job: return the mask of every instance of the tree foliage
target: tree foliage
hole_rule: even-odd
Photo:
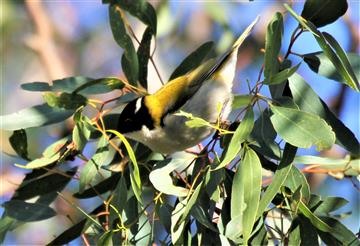
[[[126,103],[131,95],[143,95],[148,85],[147,76],[148,63],[152,61],[151,44],[156,37],[157,29],[156,10],[144,0],[134,1],[104,1],[109,7],[109,21],[115,42],[124,50],[120,63],[127,79],[74,77],[56,80],[51,84],[40,82],[22,84],[23,90],[44,92],[44,104],[24,109],[12,114],[0,116],[2,130],[14,131],[9,140],[14,150],[28,164],[15,166],[30,170],[11,199],[3,204],[4,213],[0,222],[1,241],[5,238],[6,233],[25,223],[42,220],[55,216],[57,212],[49,206],[58,197],[64,200],[83,214],[83,219],[77,222],[55,238],[49,245],[65,244],[82,235],[90,241],[101,245],[138,244],[150,244],[154,242],[164,244],[236,245],[240,244],[263,245],[269,242],[293,245],[317,245],[320,239],[330,245],[360,245],[358,238],[337,219],[342,215],[335,212],[348,202],[340,197],[321,197],[311,192],[303,171],[297,164],[304,164],[308,170],[321,169],[330,174],[334,169],[345,178],[360,175],[359,143],[354,134],[333,114],[325,103],[297,71],[301,65],[319,74],[344,84],[354,90],[359,92],[357,54],[347,54],[332,35],[317,29],[335,21],[346,12],[347,4],[346,0],[328,1],[319,5],[319,1],[307,0],[300,16],[286,3],[283,8],[300,24],[294,29],[286,54],[282,54],[284,23],[284,13],[275,12],[267,27],[263,68],[259,68],[259,77],[247,95],[234,95],[233,110],[241,113],[225,130],[220,123],[215,125],[183,112],[189,118],[188,127],[211,126],[218,132],[198,156],[183,152],[166,158],[133,141],[129,141],[114,129],[113,124],[117,119],[117,114],[107,114],[103,109],[107,103],[93,100],[93,95],[121,90],[121,96],[115,99],[121,104]],[[73,131],[47,147],[37,159],[29,159],[26,129],[40,127],[64,121],[70,117],[74,123]],[[197,67],[215,45],[208,41],[188,56],[171,74],[172,79]],[[61,193],[75,176],[79,186],[73,197],[77,199],[85,199],[98,196],[105,200],[89,214]],[[319,151],[328,149],[337,144],[349,153],[344,159],[331,159],[326,157],[297,155],[297,149],[315,147]],[[296,54],[290,49],[303,32],[310,32],[321,49],[317,53]],[[128,15],[132,15],[147,26],[136,50],[134,43],[134,35],[128,20]],[[98,143],[93,156],[85,156],[82,152],[90,141]],[[271,183],[263,182],[263,167],[274,172]],[[86,114],[86,107],[95,108],[98,113],[93,119]],[[290,60],[290,56],[300,56],[304,62],[293,65]],[[74,159],[83,160],[84,167],[80,169],[71,165]],[[271,98],[261,95],[263,87],[269,87]],[[269,222],[274,215],[279,218],[275,224]],[[291,225],[286,228],[280,227],[285,221]],[[258,109],[260,100],[266,104]],[[110,133],[116,137],[109,140]]]

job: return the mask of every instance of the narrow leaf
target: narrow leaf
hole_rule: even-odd
[[[225,154],[225,156],[221,163],[217,166],[215,170],[219,169],[226,166],[227,165],[234,159],[240,150],[241,148],[241,143],[242,143],[247,139],[251,132],[253,128],[254,124],[254,115],[253,111],[251,107],[249,107],[242,121],[236,130],[231,139]]]
[[[277,12],[273,17],[270,23],[268,24],[267,28],[265,44],[264,70],[264,75],[267,80],[270,80],[273,75],[277,74],[279,70],[279,66],[278,55],[280,51],[283,32],[283,18],[281,13]]]
[[[136,52],[130,36],[127,34],[121,10],[118,6],[114,5],[110,5],[109,8],[110,24],[111,28],[114,38],[118,45],[124,49],[124,54],[121,61],[123,70],[127,78],[131,84],[135,85],[137,81],[139,68],[138,60]]]
[[[56,215],[56,212],[51,208],[49,206],[37,203],[29,203],[24,201],[18,200],[13,200],[6,202],[2,205],[5,209],[5,211],[6,215],[12,218],[14,218],[20,221],[26,222],[30,222],[44,220],[52,217]]]
[[[282,83],[288,79],[291,76],[295,73],[301,64],[300,62],[299,64],[293,67],[285,69],[279,72],[274,74],[275,75],[269,76],[271,77],[263,82],[266,84],[268,84],[273,85]]]
[[[297,150],[297,148],[286,142],[282,158],[276,172],[275,173],[272,179],[272,180],[271,184],[267,187],[265,192],[261,198],[257,214],[257,218],[259,218],[263,213],[275,196],[280,190],[281,187],[285,181],[292,167],[291,163],[292,163],[295,157]]]
[[[52,124],[56,123],[61,122],[70,117],[74,112],[74,110],[68,110],[57,108],[53,108],[46,104],[43,104],[35,106],[29,108],[23,109],[15,113],[0,116],[0,124],[1,122],[0,128],[4,130],[12,130],[25,129],[33,127],[38,127]]]
[[[148,87],[147,83],[148,67],[148,63],[150,56],[150,51],[152,36],[152,32],[150,28],[148,27],[144,32],[139,47],[137,51],[137,53],[139,64],[139,82],[145,89]]]

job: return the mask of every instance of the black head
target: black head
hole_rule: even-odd
[[[119,117],[118,125],[117,129],[119,132],[124,134],[127,133],[141,130],[142,126],[144,125],[150,130],[154,129],[154,122],[150,114],[148,109],[145,105],[144,101],[144,97],[142,97],[134,100],[130,102],[126,105],[124,109],[121,113]]]

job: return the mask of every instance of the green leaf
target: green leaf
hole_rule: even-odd
[[[52,88],[48,83],[44,82],[33,82],[29,83],[25,83],[20,85],[23,90],[32,91],[51,91],[52,89]]]
[[[121,173],[115,173],[108,178],[89,188],[85,190],[81,193],[78,192],[73,194],[74,197],[80,199],[85,199],[97,196],[111,190],[113,190],[116,188],[121,176]]]
[[[103,135],[100,139],[97,145],[97,149],[96,152],[91,158],[85,165],[81,172],[80,176],[79,185],[79,192],[82,193],[87,185],[91,182],[97,173],[99,168],[103,165],[108,157],[110,152],[109,149],[109,143],[106,136]]]
[[[153,8],[151,4],[146,1],[142,0],[133,1],[121,0],[116,0],[115,3],[117,5],[121,8],[127,11],[132,15],[136,17],[150,28],[151,28],[152,33],[155,35],[157,31],[157,21],[155,9]]]
[[[299,67],[301,63],[299,63],[299,64],[293,67],[285,69],[277,73],[276,73],[269,78],[264,81],[265,84],[272,84],[270,85],[278,84],[282,83],[295,73]]]
[[[234,159],[240,150],[241,148],[241,143],[243,143],[249,136],[253,128],[254,124],[254,114],[252,108],[253,107],[249,107],[242,121],[236,130],[231,139],[225,154],[224,158],[221,162],[216,168],[215,170],[219,169],[226,166],[227,165]]]
[[[295,13],[288,4],[284,4],[285,8],[290,12],[301,25],[304,28],[310,31],[314,36],[319,45],[325,54],[336,68],[339,72],[348,86],[357,91],[359,91],[359,84],[356,78],[351,70],[349,71],[345,61],[342,53],[342,49],[339,49],[337,42],[333,42],[333,40],[328,40],[324,37],[326,36],[328,39],[328,35],[326,33],[325,35],[319,31],[318,31],[314,25]]]
[[[328,217],[321,217],[322,220],[329,225],[332,229],[330,233],[325,233],[321,231],[318,231],[319,234],[322,240],[328,245],[337,245],[334,243],[339,243],[339,245],[359,246],[359,240],[354,233],[353,233],[341,223],[338,221],[332,218]]]
[[[293,165],[283,185],[289,188],[292,192],[296,192],[301,186],[300,192],[301,190],[301,199],[306,202],[310,200],[310,195],[311,195],[310,191],[310,187],[304,175],[299,169],[294,166]]]
[[[274,114],[271,117],[271,121],[275,129],[280,136],[286,141],[293,145],[304,148],[308,148],[315,144],[318,150],[329,149],[335,142],[335,135],[330,126],[322,119],[319,116],[302,111],[294,109],[279,107],[275,106],[271,106],[271,109]]]
[[[341,74],[349,86],[357,91],[359,91],[359,82],[354,72],[346,53],[337,41],[333,36],[326,32],[322,32],[323,36],[327,42],[334,50],[339,59],[341,66],[339,66],[345,70]]]
[[[51,208],[49,206],[37,203],[29,203],[24,201],[18,200],[10,200],[1,205],[5,208],[5,214],[10,217],[24,222],[30,222],[44,220],[52,217],[56,215],[56,212]]]
[[[11,136],[10,135],[9,141],[12,147],[19,156],[26,160],[29,160],[28,153],[28,148],[26,131],[23,129],[19,129],[21,130],[15,130]]]
[[[88,94],[101,94],[111,92],[116,89],[120,90],[124,88],[125,84],[123,81],[117,78],[111,77],[107,77],[109,78],[90,79],[73,90],[73,93]]]
[[[67,109],[76,109],[87,104],[87,98],[79,94],[72,94],[64,92],[59,95],[55,93],[51,92],[47,92],[43,94],[44,101],[51,107],[55,107]]]
[[[243,222],[238,222],[243,225],[243,240],[245,245],[246,245],[250,237],[253,227],[255,223],[258,210],[259,203],[261,190],[262,178],[261,170],[262,170],[261,164],[259,159],[255,152],[251,148],[246,148],[245,151],[244,157],[242,161],[237,169],[234,177],[232,190],[231,195],[231,219],[238,218]]]
[[[333,80],[345,83],[345,81],[339,72],[324,53],[325,52],[316,52],[312,53],[304,54],[303,57],[304,60],[307,64],[311,70],[318,74]],[[352,71],[359,71],[360,67],[360,57],[358,54],[354,53],[348,53],[347,56],[351,65]],[[358,81],[359,79],[359,73],[357,73],[357,77],[355,73],[355,75]]]
[[[145,88],[149,87],[148,86],[147,82],[148,68],[148,63],[151,53],[150,55],[150,51],[152,36],[152,32],[149,26],[144,32],[138,49],[137,52],[138,59],[139,63],[139,83]]]
[[[324,101],[321,100],[308,84],[304,81],[302,77],[297,74],[295,74],[289,78],[289,86],[293,96],[294,101],[303,111],[318,115],[326,120],[326,121],[332,128],[335,133],[337,141],[336,143],[339,144],[355,155],[360,155],[359,143],[354,134],[333,114],[327,106]]]
[[[46,104],[40,104],[42,105],[37,105],[29,108],[23,109],[17,112],[11,114],[5,115],[0,116],[0,121],[1,123],[0,128],[4,130],[12,130],[25,129],[33,127],[37,127],[44,126],[56,123],[61,122],[70,117],[74,112],[74,110],[66,110],[58,108],[53,108]]]
[[[108,231],[107,231],[101,235],[97,241],[97,245],[101,245],[112,246],[113,244],[112,238],[114,233],[114,231],[110,230]]]
[[[136,85],[138,77],[139,67],[137,55],[134,46],[130,37],[127,33],[121,12],[121,10],[118,6],[114,5],[110,5],[109,8],[110,24],[113,35],[115,40],[120,47],[124,49],[124,53],[121,60],[123,70],[128,80],[132,85]]]
[[[186,168],[193,160],[195,156],[189,155],[182,158],[165,159],[156,165],[161,167],[156,169],[155,169],[150,172],[149,178],[151,182],[157,190],[164,193],[169,195],[173,195],[179,197],[186,197],[190,191],[187,189],[179,186],[175,186],[170,175],[175,169],[179,172]]]
[[[115,135],[119,138],[124,145],[126,149],[132,165],[130,165],[130,177],[131,185],[133,189],[135,195],[138,201],[142,204],[142,200],[141,196],[142,190],[142,183],[140,177],[140,173],[136,157],[133,150],[131,146],[127,140],[122,134],[117,131],[111,130],[107,130],[105,131]]]
[[[267,187],[265,192],[261,198],[257,214],[257,218],[261,217],[263,213],[267,207],[274,198],[277,193],[279,192],[281,187],[287,178],[288,174],[289,174],[292,167],[291,163],[292,163],[295,157],[297,150],[297,148],[286,142],[285,146],[281,160],[277,169],[272,179],[272,180],[271,184]]]
[[[102,78],[96,79],[80,76],[76,76],[74,77],[70,77],[62,79],[54,80],[52,86],[47,83],[43,82],[37,82],[27,83],[21,84],[21,88],[25,90],[32,91],[51,91],[56,92],[77,93],[81,92],[81,94],[100,94],[110,92],[116,89],[121,89],[124,87],[124,83],[120,80],[116,78]]]
[[[301,201],[299,201],[298,208],[301,213],[310,220],[311,224],[318,229],[325,232],[331,232],[332,230],[332,228],[327,224],[323,221],[317,216]]]
[[[329,0],[324,0],[320,1],[316,0],[306,0],[304,7],[302,11],[301,16],[307,20],[312,22],[316,27],[321,27],[331,23],[335,21],[340,17],[347,11],[348,5],[346,0],[335,0],[337,1]]]
[[[37,196],[41,196],[47,194],[58,191],[61,191],[68,183],[76,173],[77,168],[74,168],[64,173],[51,173],[47,175],[43,175],[35,179],[28,182],[23,182],[20,187],[16,189],[15,193],[12,198],[18,200],[26,200]]]
[[[89,139],[92,131],[95,132],[96,130],[92,123],[90,119],[82,114],[82,110],[78,110],[75,114],[74,116],[75,126],[72,132],[72,138],[76,149],[82,152],[82,151]]]
[[[241,108],[249,105],[250,104],[253,97],[254,96],[248,95],[234,95],[233,98],[232,104],[232,108],[233,110]]]
[[[201,65],[204,59],[209,53],[212,49],[215,43],[210,41],[203,44],[185,58],[181,63],[174,71],[171,75],[169,79],[169,81],[181,76],[194,69]]]
[[[342,207],[346,205],[348,202],[347,200],[341,197],[326,197],[321,203],[315,210],[314,213],[319,216],[329,215],[330,212],[337,210]]]
[[[271,80],[271,77],[278,73],[279,69],[279,65],[278,56],[281,48],[281,44],[283,33],[283,18],[281,13],[277,12],[273,17],[271,21],[268,25],[267,28],[265,44],[264,70],[264,75],[266,80]]]
[[[175,207],[171,215],[171,239],[173,244],[176,245],[181,245],[183,240],[183,233],[186,222],[184,221],[179,225],[177,225],[177,223],[182,215],[182,210],[183,210],[185,206],[183,203],[179,202]]]
[[[66,147],[68,142],[68,138],[64,138],[57,141],[46,148],[43,153],[41,157],[29,162],[25,166],[23,165],[15,164],[15,166],[26,169],[33,169],[43,167],[51,164],[59,160],[62,156]]]

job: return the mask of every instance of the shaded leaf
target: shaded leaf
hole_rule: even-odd
[[[126,84],[120,79],[112,77],[107,77],[109,78],[90,79],[73,90],[73,93],[88,94],[98,94],[107,93],[112,91],[116,89],[122,90]]]
[[[152,33],[155,35],[157,31],[157,21],[155,9],[153,8],[151,4],[144,0],[131,1],[123,0],[116,0],[115,3],[116,4],[123,9],[127,11],[132,15],[136,17],[150,28],[151,28]]]
[[[13,130],[24,129],[33,127],[37,127],[44,126],[56,123],[61,122],[70,117],[74,112],[74,110],[68,110],[57,108],[51,107],[46,104],[40,104],[42,105],[37,105],[29,108],[23,109],[17,112],[11,114],[5,115],[0,116],[0,121],[1,123],[0,128],[4,130]]]
[[[106,137],[102,136],[99,141],[97,145],[97,149],[96,152],[91,158],[85,165],[81,172],[80,176],[79,187],[79,192],[82,193],[87,185],[91,182],[97,173],[99,168],[103,165],[104,165],[105,160],[107,159],[110,152],[109,149],[109,143]]]
[[[321,1],[315,0],[306,0],[304,7],[302,11],[301,16],[307,20],[312,22],[316,27],[321,27],[331,23],[335,21],[340,17],[347,11],[348,5],[346,0],[335,0],[337,1],[329,0],[325,0]]]
[[[322,119],[319,116],[302,111],[283,107],[271,106],[271,109],[274,114],[271,117],[271,121],[275,129],[280,136],[286,141],[296,146],[304,148],[308,148],[315,144],[318,150],[329,149],[335,142],[335,135],[330,126]]]
[[[50,193],[62,190],[68,183],[76,173],[77,168],[73,168],[73,169],[66,172],[64,174],[60,173],[52,173],[48,175],[39,177],[28,182],[23,183],[16,189],[15,193],[12,198],[18,200],[26,200],[37,196],[41,196]]]
[[[253,128],[254,124],[254,115],[253,111],[251,107],[249,107],[242,121],[236,130],[231,139],[227,149],[224,157],[220,164],[215,169],[219,169],[226,166],[227,165],[234,159],[240,150],[241,148],[241,143],[242,143],[247,139],[251,132]]]
[[[203,61],[207,56],[212,49],[214,45],[214,42],[210,41],[203,44],[185,58],[180,64],[174,71],[171,75],[169,79],[169,81],[170,81],[185,74],[201,65]]]
[[[26,160],[29,160],[28,153],[28,147],[26,131],[23,129],[19,129],[21,130],[15,130],[11,136],[10,135],[9,141],[12,147],[19,156]]]
[[[265,46],[264,69],[264,75],[266,80],[271,80],[272,76],[278,73],[279,67],[278,55],[280,51],[283,32],[283,18],[281,13],[277,12],[273,17],[270,23],[268,24],[267,29],[265,42]]]
[[[109,8],[110,24],[113,35],[115,40],[120,47],[124,49],[124,53],[121,60],[122,67],[125,74],[128,80],[131,84],[135,85],[138,78],[139,67],[137,55],[134,46],[130,37],[127,33],[120,8],[115,5],[110,5]]]
[[[44,220],[52,217],[56,215],[56,212],[51,208],[49,206],[37,203],[29,203],[24,201],[18,200],[13,200],[3,203],[2,205],[6,211],[6,215],[12,218],[14,218],[20,221],[26,222],[30,222]]]
[[[139,47],[137,51],[137,53],[139,64],[139,83],[145,88],[147,88],[148,63],[150,56],[150,51],[152,35],[153,34],[149,26],[144,32]]]
[[[43,94],[44,101],[45,101],[49,106],[67,109],[76,109],[87,104],[87,98],[79,94],[72,94],[64,92],[59,95],[55,93],[51,92],[47,92]]]
[[[345,82],[343,78],[339,73],[339,72],[331,62],[327,56],[322,52],[316,52],[312,53],[304,54],[303,57],[304,60],[312,71],[330,79],[337,81]],[[348,53],[347,56],[351,65],[353,71],[359,71],[360,67],[360,58],[358,54],[354,53]],[[357,73],[357,80],[359,80],[359,73]]]
[[[257,216],[258,219],[263,213],[267,207],[274,198],[275,196],[279,191],[281,187],[285,181],[292,167],[291,163],[292,163],[295,157],[297,150],[297,148],[288,143],[286,143],[284,148],[283,155],[279,164],[277,170],[273,176],[271,184],[267,187],[265,192],[261,198],[259,205]]]
[[[299,201],[298,206],[299,211],[306,217],[310,220],[311,224],[318,229],[325,232],[329,232],[333,230],[332,229],[327,223],[323,221],[316,215],[301,201]]]
[[[326,197],[316,209],[315,209],[314,213],[317,215],[322,216],[327,215],[331,212],[336,210],[346,205],[348,202],[347,200],[341,197]]]
[[[329,245],[334,245],[338,241],[339,245],[343,245],[356,246],[360,244],[360,242],[358,238],[347,228],[341,223],[335,219],[328,217],[321,217],[322,220],[329,225],[332,229],[330,233],[326,233],[319,230],[318,232],[321,238],[325,243]]]
[[[85,190],[82,193],[78,192],[73,194],[74,197],[80,199],[84,199],[94,197],[116,188],[121,176],[121,173],[115,173],[108,178],[102,181],[97,184],[92,186],[92,187]]]
[[[310,200],[310,188],[305,176],[304,175],[299,169],[294,166],[293,165],[283,185],[289,188],[293,192],[300,188],[301,194],[301,199],[307,202],[308,201]]]

